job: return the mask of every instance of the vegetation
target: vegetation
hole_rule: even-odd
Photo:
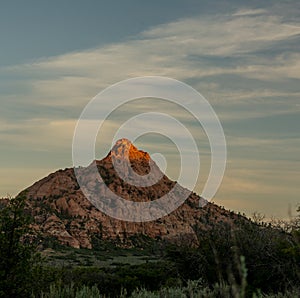
[[[37,266],[38,256],[31,238],[29,226],[30,222],[30,217],[24,212],[25,200],[25,196],[20,196],[6,202],[6,204],[1,206],[0,215],[0,297],[28,297],[32,289],[32,284]]]
[[[177,247],[170,247],[167,251],[167,255],[169,259],[174,261],[176,265],[178,274],[181,280],[185,280],[202,278],[210,287],[217,283],[222,283],[229,284],[233,287],[232,292],[233,297],[250,297],[259,290],[265,293],[270,293],[280,291],[284,291],[294,285],[299,283],[300,277],[300,260],[299,239],[291,234],[286,233],[279,229],[271,226],[265,226],[254,224],[253,222],[241,221],[237,228],[232,228],[225,223],[215,225],[213,229],[208,232],[198,231],[198,235],[200,244],[199,248]]]
[[[95,238],[93,242],[95,250],[79,250],[62,246],[53,239],[42,239],[50,248],[43,252],[44,260],[40,261],[34,239],[30,231],[30,217],[26,214],[24,197],[18,197],[4,204],[0,211],[0,297],[63,297],[167,297],[297,297],[300,290],[297,286],[300,279],[300,215],[288,224],[281,222],[266,224],[256,217],[254,222],[239,218],[234,227],[224,222],[216,223],[207,231],[199,230],[195,227],[200,245],[196,247],[171,245],[162,241],[155,241],[142,235],[133,240],[135,247],[127,249],[118,247],[117,243],[112,243]]]
[[[189,281],[186,286],[163,287],[157,291],[149,291],[143,288],[137,289],[128,295],[126,290],[122,290],[119,296],[121,298],[129,297],[132,298],[187,298],[191,297],[200,298],[208,298],[221,297],[223,298],[232,297],[230,286],[225,284],[217,284],[210,288],[202,285],[201,279],[200,281]],[[42,293],[41,297],[50,298],[54,298],[58,297],[65,298],[105,298],[110,296],[100,293],[99,289],[95,286],[90,287],[84,286],[76,289],[73,284],[64,287],[52,285],[47,293]],[[298,297],[299,289],[295,288],[295,289],[281,293],[269,295],[264,295],[260,293],[252,297],[259,298],[280,298],[284,297],[293,298]]]

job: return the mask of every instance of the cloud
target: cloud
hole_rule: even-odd
[[[287,74],[292,77],[299,77],[299,54],[295,53],[288,56],[280,56],[275,59],[271,58],[252,57],[250,60],[244,59],[241,64],[234,63],[228,67],[214,61],[208,59],[232,57],[237,58],[243,55],[250,55],[262,50],[271,50],[277,42],[286,41],[300,34],[300,25],[284,23],[280,16],[267,14],[265,10],[258,10],[241,10],[231,15],[213,15],[183,19],[146,30],[130,40],[80,52],[71,53],[38,61],[30,64],[7,67],[2,70],[17,73],[23,73],[27,76],[35,77],[34,86],[36,92],[58,91],[62,92],[63,86],[70,92],[79,85],[81,92],[95,86],[100,88],[124,78],[145,75],[165,75],[184,80],[190,77],[197,78],[223,74],[251,75],[274,78],[274,69],[281,73],[277,73],[278,77],[283,77]],[[47,80],[47,76],[53,78]]]
[[[265,9],[241,9],[239,10],[232,15],[235,16],[246,16],[257,15],[266,14],[267,12],[267,10]]]
[[[208,92],[214,103],[219,104],[225,101],[227,105],[234,101],[243,101],[264,96],[282,96],[286,98],[299,95],[289,91],[284,92],[274,89],[267,90],[260,88],[254,92],[242,88],[238,90],[223,87],[220,81],[227,77],[234,76],[241,78],[253,85],[249,79],[274,81],[281,82],[282,88],[287,78],[298,79],[300,74],[299,53],[289,53],[272,56],[272,48],[276,46],[276,42],[289,42],[290,37],[297,37],[300,32],[300,25],[285,23],[279,15],[271,15],[266,10],[258,9],[254,10],[242,9],[231,15],[204,16],[178,20],[174,22],[158,26],[143,32],[130,40],[80,52],[76,52],[40,60],[30,64],[11,66],[0,69],[0,73],[27,78],[21,81],[15,81],[14,90],[23,89],[25,84],[26,90],[16,101],[22,103],[51,107],[66,107],[77,112],[99,91],[111,84],[130,77],[148,75],[164,75],[186,81],[193,80],[192,85],[196,87],[201,84],[201,89]],[[261,56],[258,51],[269,51],[270,55],[266,56]],[[230,63],[223,63],[231,56]],[[6,100],[6,96],[2,95],[0,100]]]
[[[0,69],[0,75],[12,77],[13,97],[0,93],[0,101],[6,103],[14,101],[14,106],[22,106],[26,102],[26,113],[18,113],[17,117],[35,118],[37,108],[41,114],[38,118],[47,118],[52,108],[52,118],[61,119],[65,116],[76,118],[91,98],[106,87],[121,80],[137,76],[152,75],[169,76],[189,83],[206,96],[216,107],[220,106],[219,113],[222,120],[245,117],[253,117],[261,112],[258,108],[253,111],[247,107],[243,111],[249,110],[249,113],[238,113],[230,111],[229,106],[248,103],[263,97],[283,97],[281,111],[291,112],[294,106],[293,99],[299,97],[299,92],[291,91],[291,88],[285,87],[288,79],[300,79],[300,54],[296,52],[273,55],[272,50],[278,42],[289,42],[291,37],[297,37],[300,33],[300,26],[294,23],[289,24],[281,17],[261,9],[253,10],[243,9],[231,14],[213,15],[180,19],[174,22],[157,26],[143,32],[129,40],[83,51],[42,59],[33,63],[11,66]],[[11,102],[10,111],[0,113],[1,117],[8,118],[13,108]],[[269,81],[268,88],[257,81]],[[231,86],[234,81],[237,86],[248,86],[248,88]],[[270,55],[261,55],[266,50]],[[24,78],[18,81],[13,77]],[[277,108],[274,113],[279,113]]]

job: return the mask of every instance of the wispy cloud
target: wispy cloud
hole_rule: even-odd
[[[292,37],[297,37],[300,33],[300,25],[284,23],[280,16],[266,14],[265,10],[241,10],[232,15],[203,16],[180,20],[167,24],[155,27],[142,33],[131,40],[81,52],[77,52],[41,60],[31,64],[13,66],[2,69],[2,71],[23,74],[34,78],[33,83],[34,91],[39,92],[59,91],[64,96],[63,87],[70,92],[79,85],[81,91],[92,87],[101,88],[106,85],[128,77],[161,74],[185,80],[190,77],[197,78],[223,74],[253,75],[274,78],[274,70],[278,69],[276,75],[280,78],[288,76],[299,78],[299,54],[281,55],[277,57],[251,57],[247,56],[257,52],[267,50],[271,51],[276,42],[287,41]],[[221,61],[213,61],[214,57],[229,58],[227,57],[240,58],[244,55],[244,59],[235,61],[227,66]]]
[[[265,9],[241,9],[239,10],[232,15],[235,16],[246,16],[257,15],[266,14],[269,12]]]
[[[45,107],[67,107],[67,115],[77,115],[90,98],[109,85],[123,79],[137,76],[150,75],[159,75],[168,76],[189,82],[201,92],[209,96],[214,104],[228,104],[246,101],[250,99],[268,96],[283,96],[286,110],[288,98],[298,96],[297,92],[285,89],[287,79],[299,79],[300,70],[299,53],[281,53],[277,55],[272,55],[272,48],[276,46],[276,42],[288,42],[291,37],[297,38],[300,33],[300,25],[286,23],[280,16],[272,15],[261,9],[255,10],[248,10],[242,9],[231,15],[204,16],[178,20],[174,22],[152,28],[129,40],[121,43],[112,44],[80,52],[76,52],[40,60],[30,64],[10,66],[0,69],[0,74],[12,77],[14,85],[14,91],[17,96],[14,100],[16,105],[25,103],[29,106],[40,106],[40,111]],[[249,88],[230,88],[233,77],[241,81],[241,85],[249,84]],[[268,89],[257,83],[258,80],[275,82],[268,85]],[[9,100],[6,94],[0,95],[0,101]],[[224,82],[227,78],[230,82],[224,88]],[[283,91],[278,89],[278,83],[282,86]],[[16,81],[16,76],[24,78]],[[267,51],[270,55],[261,55]]]

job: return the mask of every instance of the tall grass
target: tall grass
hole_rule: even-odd
[[[81,286],[83,287],[75,289],[74,284],[73,284],[65,286],[58,285],[52,284],[54,285],[51,285],[48,292],[43,292],[39,295],[37,296],[32,295],[33,298],[37,297],[44,298],[97,298],[95,297],[100,298],[105,297],[100,294],[100,293],[97,287],[95,286],[90,287],[86,286]]]
[[[211,288],[203,285],[201,280],[197,281],[189,281],[185,287],[164,287],[157,291],[149,291],[143,288],[135,290],[131,295],[127,295],[126,291],[123,290],[118,297],[123,298],[127,297],[132,298],[213,298],[217,297],[228,298],[240,298],[244,297],[244,292],[236,292],[233,285],[222,283],[217,283]],[[109,295],[102,295],[96,286],[89,287],[83,286],[79,288],[75,288],[73,284],[65,286],[59,285],[52,285],[47,293],[43,292],[37,296],[32,295],[32,298],[105,298],[109,298]],[[281,293],[265,295],[257,291],[257,293],[252,295],[252,298],[292,298],[299,297],[300,289],[295,287],[294,289]]]

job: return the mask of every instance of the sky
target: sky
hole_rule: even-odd
[[[254,212],[259,212],[269,217],[286,218],[295,211],[299,203],[300,165],[300,2],[296,0],[290,1],[240,1],[234,0],[220,1],[180,0],[148,1],[133,0],[123,1],[12,1],[0,4],[0,186],[0,196],[15,195],[39,179],[58,169],[72,166],[72,140],[76,122],[85,106],[100,91],[119,81],[140,76],[164,76],[179,80],[193,87],[209,101],[222,123],[227,143],[228,154],[226,171],[222,184],[213,201],[226,208],[250,215]],[[148,98],[122,107],[112,115],[105,125],[105,136],[97,140],[97,158],[104,158],[110,146],[108,139],[124,121],[136,113],[155,110],[166,111],[181,121],[192,133],[200,150],[203,168],[195,192],[200,194],[210,165],[208,140],[192,117],[175,106]],[[168,165],[167,174],[175,179],[178,172],[178,153],[170,139],[157,135],[147,135],[135,143],[144,150],[163,154]]]

